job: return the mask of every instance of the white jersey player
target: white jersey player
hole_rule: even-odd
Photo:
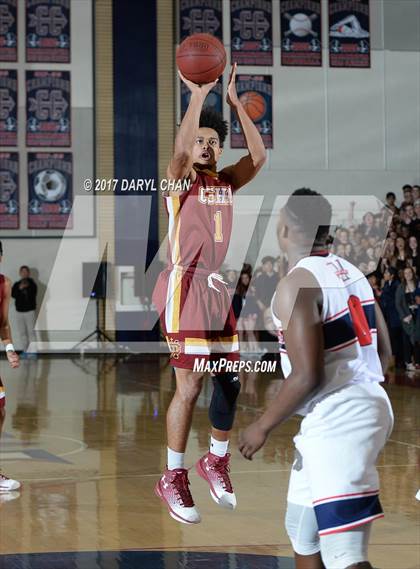
[[[249,427],[241,436],[240,450],[248,460],[263,446],[270,431],[296,413],[303,415],[300,431],[295,437],[296,456],[292,469],[287,500],[286,527],[294,549],[297,569],[370,569],[367,550],[371,522],[383,516],[379,495],[379,480],[375,464],[379,454],[391,432],[393,424],[392,408],[386,393],[380,384],[391,357],[390,343],[384,318],[373,297],[371,287],[362,273],[350,263],[328,252],[325,244],[331,215],[331,206],[325,198],[307,188],[294,192],[281,212],[278,230],[279,244],[288,256],[290,271],[280,283],[272,301],[273,321],[278,331],[282,368],[286,378],[275,399],[259,420]],[[318,215],[324,225],[317,223]]]

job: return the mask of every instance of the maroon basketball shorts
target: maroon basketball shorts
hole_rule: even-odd
[[[159,276],[153,295],[153,301],[160,315],[161,326],[170,350],[171,364],[175,367],[190,369],[194,369],[194,362],[198,359],[208,361],[217,361],[223,358],[229,361],[239,361],[239,344],[236,329],[236,323],[231,304],[231,299],[226,286],[220,275],[201,269],[186,269],[178,266],[174,266],[163,271]]]
[[[6,400],[5,395],[5,390],[2,382],[0,377],[0,409],[4,407],[5,405]]]

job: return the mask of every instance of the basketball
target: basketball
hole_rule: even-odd
[[[187,79],[197,84],[206,84],[215,81],[224,71],[226,64],[226,53],[223,44],[215,37],[209,34],[199,33],[187,37],[180,45],[177,50],[176,57],[176,63],[183,76]]]
[[[254,91],[250,91],[243,94],[239,97],[239,99],[249,117],[254,121],[258,121],[265,115],[266,111],[266,103],[264,97],[258,93]]]

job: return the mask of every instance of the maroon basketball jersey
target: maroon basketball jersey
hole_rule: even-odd
[[[234,190],[228,177],[222,173],[212,175],[208,172],[198,171],[196,179],[190,186],[188,191],[181,192],[175,196],[169,196],[164,199],[169,217],[169,237],[168,260],[170,266],[196,267],[215,272],[219,270],[225,259],[231,235],[233,215],[233,194]]]

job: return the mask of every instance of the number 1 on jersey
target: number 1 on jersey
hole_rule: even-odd
[[[352,295],[349,297],[348,304],[349,310],[353,325],[354,330],[357,337],[360,345],[363,346],[372,345],[372,337],[367,319],[360,300],[356,295]]]
[[[215,242],[223,242],[222,221],[222,213],[219,209],[214,215],[215,226],[215,230],[214,237]]]

